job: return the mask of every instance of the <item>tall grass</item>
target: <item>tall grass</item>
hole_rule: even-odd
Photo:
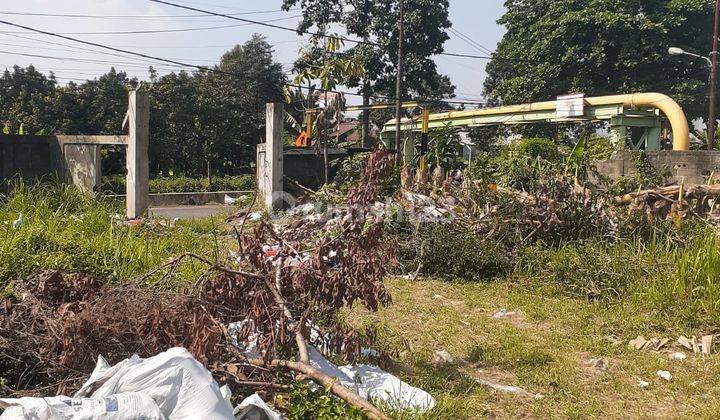
[[[0,290],[6,286],[10,280],[23,277],[34,271],[49,269],[61,269],[72,272],[90,273],[108,281],[124,280],[133,278],[164,262],[170,257],[186,251],[191,251],[214,258],[218,255],[218,236],[216,231],[221,224],[205,222],[179,222],[175,227],[164,227],[154,223],[134,228],[111,220],[124,212],[117,204],[109,201],[99,201],[86,197],[73,186],[37,184],[31,186],[18,182],[12,186],[9,194],[0,198]],[[198,277],[205,267],[189,264],[178,271],[177,277],[190,279]],[[22,213],[26,223],[15,229],[12,222]]]
[[[677,323],[697,327],[720,324],[720,242],[716,232],[708,230],[693,238],[686,246],[674,247],[656,247],[650,250],[668,263],[668,268],[657,272],[646,278],[637,279],[634,290],[634,294],[639,303],[652,309]]]
[[[558,248],[537,244],[522,249],[514,263],[515,269],[514,276],[527,282],[553,286],[561,292],[598,301],[605,305],[631,305],[636,311],[648,314],[660,325],[678,329],[714,327],[720,325],[720,239],[715,229],[686,226],[673,233],[661,230],[650,238],[626,238],[610,243],[597,239],[570,242]]]

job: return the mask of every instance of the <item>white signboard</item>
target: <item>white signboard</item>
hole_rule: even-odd
[[[557,96],[556,109],[556,118],[563,118],[582,117],[584,114],[584,94],[574,94],[570,95]]]

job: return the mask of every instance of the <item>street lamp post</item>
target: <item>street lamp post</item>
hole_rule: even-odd
[[[715,49],[714,51],[710,53],[710,57],[706,57],[701,55],[689,52],[677,47],[670,47],[667,52],[671,55],[685,55],[705,60],[710,67],[709,94],[709,105],[707,127],[707,146],[709,151],[714,149],[715,126],[716,92],[717,66],[717,37],[714,45]]]

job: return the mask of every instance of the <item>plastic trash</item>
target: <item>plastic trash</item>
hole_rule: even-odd
[[[658,372],[657,370],[657,375],[661,378],[667,381],[671,381],[673,377],[671,373],[669,371],[659,370]]]
[[[671,360],[680,361],[687,359],[687,355],[685,353],[681,352],[675,352],[670,355]]]
[[[280,420],[281,416],[276,413],[264,402],[257,393],[248,397],[244,400],[235,409],[233,413],[236,420]]]
[[[238,200],[238,199],[228,196],[230,195],[225,194],[224,199],[224,204],[229,205],[234,205]]]
[[[638,380],[638,386],[642,389],[648,388],[650,384],[649,383],[649,382],[639,379]]]
[[[249,220],[252,221],[256,221],[261,219],[262,218],[262,214],[258,212],[254,212],[249,215]]]
[[[27,221],[22,212],[20,212],[17,219],[13,221],[13,229],[17,230],[18,229],[23,226],[27,224]]]
[[[232,410],[227,389],[223,392],[207,370],[184,348],[174,348],[144,360],[135,355],[111,367],[101,356],[89,379],[72,398],[67,397],[6,399],[0,400],[0,404],[11,406],[0,418],[2,420],[62,420],[81,419],[85,420],[104,419],[114,420],[151,419],[185,420],[202,418],[212,420],[233,419]]]
[[[161,412],[159,407],[151,397],[141,392],[130,392],[118,394],[103,398],[89,398],[73,399],[63,396],[44,398],[34,398],[26,397],[15,400],[11,399],[0,399],[0,408],[5,404],[10,405],[0,418],[4,420],[24,420],[29,419],[36,420],[84,419],[125,420],[137,419],[158,420],[164,420],[168,418]]]
[[[375,366],[365,365],[349,365],[338,367],[329,361],[313,347],[309,347],[308,351],[311,364],[317,369],[330,376],[336,378],[344,386],[356,392],[362,397],[376,404],[380,402],[393,410],[423,412],[431,410],[436,404],[435,399],[428,393],[418,388],[413,387],[391,374]]]
[[[492,318],[498,319],[503,317],[516,315],[516,311],[505,311],[507,310],[503,308],[499,310],[499,311],[492,315]]]

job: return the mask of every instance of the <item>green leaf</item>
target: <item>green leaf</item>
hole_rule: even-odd
[[[583,136],[578,140],[569,156],[568,156],[566,164],[566,171],[580,167],[582,165],[586,147],[586,137]]]

